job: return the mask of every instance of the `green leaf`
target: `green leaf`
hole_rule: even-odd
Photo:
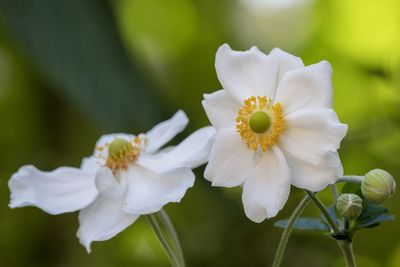
[[[33,1],[17,0],[0,0],[0,6],[2,13],[2,17],[16,46],[29,61],[37,73],[71,103],[106,128],[115,130],[130,129],[137,127],[148,128],[161,118],[160,104],[149,88],[145,86],[143,80],[138,74],[138,69],[129,60],[119,36],[108,1],[104,0],[37,0]]]
[[[383,206],[376,204],[364,201],[363,206],[362,212],[360,215],[357,219],[357,221],[361,221],[366,220],[372,217],[387,213],[389,212],[388,209]]]
[[[293,229],[302,230],[314,231],[318,231],[329,232],[329,227],[324,223],[320,220],[315,218],[299,218],[295,223],[293,227]],[[288,223],[288,220],[279,220],[274,223],[274,226],[277,227],[282,228],[286,228]]]
[[[378,226],[381,222],[390,221],[391,221],[395,220],[395,216],[391,214],[386,213],[384,214],[383,214],[371,217],[369,219],[358,222],[355,224],[354,229],[357,230],[364,228],[370,228]]]
[[[389,213],[388,209],[380,205],[367,202],[363,204],[363,210],[360,216],[356,220],[352,230],[355,232],[356,231],[365,228],[370,228],[378,226],[381,222],[389,221],[393,221],[395,218],[395,216]]]

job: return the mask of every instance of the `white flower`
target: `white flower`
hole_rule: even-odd
[[[179,202],[185,194],[186,190],[192,186],[195,178],[191,169],[205,163],[208,158],[213,136],[216,131],[211,127],[205,127],[195,132],[178,145],[160,151],[158,150],[186,127],[188,120],[184,112],[178,111],[172,118],[159,124],[144,135],[112,134],[102,136],[96,144],[94,155],[83,160],[80,168],[62,167],[50,172],[43,172],[32,166],[23,166],[10,178],[9,185],[11,193],[10,207],[35,206],[51,214],[58,214],[80,210],[79,219],[80,226],[77,235],[81,243],[90,252],[91,242],[110,239],[130,225],[141,215],[157,212],[165,205],[170,202]]]
[[[209,119],[217,131],[216,138],[205,173],[205,179],[212,181],[213,186],[233,187],[243,185],[242,199],[247,217],[256,222],[275,216],[283,207],[288,198],[291,184],[295,186],[313,191],[320,191],[328,185],[334,183],[343,172],[341,163],[337,152],[340,142],[347,132],[347,125],[340,123],[332,107],[332,99],[333,91],[331,78],[332,72],[330,64],[325,61],[305,67],[301,59],[276,48],[267,56],[254,47],[244,52],[234,51],[225,43],[217,51],[215,64],[218,77],[224,89],[204,96],[203,105]]]

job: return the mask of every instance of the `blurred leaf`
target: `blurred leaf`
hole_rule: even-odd
[[[322,32],[327,43],[335,49],[350,59],[354,59],[362,63],[371,65],[398,64],[400,52],[398,44],[400,36],[400,21],[398,18],[398,11],[400,8],[400,2],[396,0],[368,1],[357,0],[353,1],[339,0],[326,1],[326,19],[325,28]]]
[[[324,223],[320,220],[315,218],[298,218],[293,227],[294,229],[301,230],[305,230],[329,232],[329,227]],[[279,220],[274,223],[274,226],[277,227],[282,228],[286,228],[287,224],[288,224],[288,220]]]
[[[162,62],[173,60],[185,53],[192,43],[196,40],[197,20],[197,13],[193,2],[189,0],[171,0],[167,1],[149,0],[120,0],[111,2],[115,5],[119,26],[121,29],[122,37],[130,48],[139,56],[143,56],[152,63],[158,65]]]
[[[95,118],[105,126],[110,128],[121,127],[138,123],[143,127],[150,127],[159,117],[160,109],[149,90],[145,88],[135,69],[128,60],[119,37],[107,0],[60,0],[56,1],[48,0],[27,1],[21,0],[0,0],[0,5],[4,21],[9,28],[19,47],[30,59],[41,75],[49,79],[62,94],[82,110]]]

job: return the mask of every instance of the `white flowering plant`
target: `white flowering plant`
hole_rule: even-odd
[[[107,240],[115,236],[131,225],[142,215],[146,216],[165,249],[173,266],[186,266],[180,243],[171,221],[162,207],[172,202],[180,202],[189,188],[193,186],[195,179],[192,169],[207,163],[203,176],[216,187],[242,187],[242,200],[245,214],[251,221],[259,223],[276,216],[286,203],[292,186],[303,189],[305,195],[293,212],[289,219],[276,221],[274,225],[284,229],[272,266],[280,266],[289,237],[293,229],[320,232],[336,239],[348,267],[357,266],[352,245],[354,234],[361,229],[374,227],[383,222],[393,220],[394,216],[381,204],[395,192],[396,185],[392,176],[384,170],[375,169],[363,176],[343,175],[343,168],[338,151],[342,140],[347,133],[348,126],[340,121],[333,107],[332,67],[326,60],[306,67],[301,59],[276,48],[266,55],[254,47],[247,51],[234,51],[226,43],[217,50],[215,65],[218,77],[223,89],[205,95],[202,104],[211,125],[197,130],[176,146],[161,148],[185,128],[189,121],[183,111],[178,111],[172,118],[157,125],[145,134],[108,134],[101,137],[96,144],[93,155],[83,159],[80,168],[62,167],[50,172],[42,171],[31,165],[21,167],[9,180],[11,195],[10,208],[35,206],[52,215],[79,211],[79,228],[76,236],[89,253],[92,242]],[[321,210],[321,218],[301,217],[302,212],[311,201]],[[317,193],[329,187],[332,192],[332,205],[328,207],[317,197]],[[336,183],[345,183],[339,195]]]
[[[245,214],[251,220],[258,223],[275,216],[284,206],[289,196],[291,185],[305,190],[306,194],[289,219],[275,222],[275,226],[285,229],[272,266],[280,266],[285,248],[292,229],[305,230],[313,230],[325,233],[336,239],[343,252],[347,266],[356,266],[352,245],[353,234],[360,229],[373,227],[382,222],[395,219],[387,209],[378,204],[393,194],[395,190],[395,183],[390,174],[382,170],[374,170],[365,176],[343,176],[343,169],[338,152],[341,141],[347,133],[347,125],[340,122],[333,108],[332,68],[326,60],[306,67],[300,58],[289,54],[278,48],[273,49],[269,55],[262,53],[256,46],[247,51],[234,51],[225,43],[217,51],[215,65],[218,77],[223,89],[210,94],[206,94],[202,103],[209,120],[216,130],[216,136],[204,176],[213,186],[230,187],[242,186],[243,190],[242,197]],[[321,211],[321,218],[299,218],[309,201],[314,202]],[[331,187],[334,205],[327,207],[317,198],[316,193],[327,187]],[[335,183],[347,182],[339,196]]]
[[[184,111],[178,111],[172,118],[157,125],[145,134],[134,135],[130,134],[108,134],[101,137],[96,144],[93,155],[83,160],[80,168],[62,167],[50,172],[43,172],[31,165],[21,167],[9,180],[9,186],[11,193],[10,208],[35,206],[50,214],[55,215],[70,212],[79,211],[79,228],[76,234],[81,244],[90,252],[92,242],[107,240],[113,237],[135,222],[142,215],[147,215],[152,226],[166,248],[171,261],[175,266],[184,264],[180,246],[173,228],[167,214],[162,209],[163,205],[173,202],[180,202],[188,189],[193,186],[195,178],[192,169],[206,162],[215,130],[211,127],[207,127],[197,130],[176,146],[160,149],[177,134],[184,130],[189,121]],[[163,227],[167,229],[172,241],[162,232]]]

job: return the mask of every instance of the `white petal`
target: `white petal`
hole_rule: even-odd
[[[259,163],[254,169],[251,177],[244,182],[242,199],[246,216],[253,221],[258,223],[268,218],[274,217],[284,206],[288,198],[290,191],[290,172],[284,156],[278,147],[274,146],[264,154]]]
[[[128,134],[122,133],[114,133],[110,134],[102,135],[96,143],[96,147],[103,146],[110,143],[117,138],[126,139],[124,140],[130,141],[134,139],[135,137],[135,135]]]
[[[178,145],[156,154],[152,155],[143,154],[143,155],[139,157],[137,164],[143,166],[156,172],[161,172],[159,173],[170,171],[179,168],[195,168],[207,162],[215,133],[215,129],[209,126],[200,129],[194,132]]]
[[[75,211],[83,208],[88,205],[97,197],[98,193],[94,183],[95,177],[95,172],[85,171],[76,168],[62,167],[50,172],[42,172],[33,166],[29,165],[20,168],[11,178],[8,183],[11,193],[10,208],[29,206],[35,206],[50,214],[58,214]]]
[[[285,114],[289,114],[300,109],[309,108],[332,108],[332,98],[333,94],[332,79],[332,69],[330,65],[327,61],[321,61],[320,63],[314,64],[306,67],[293,70],[285,73],[279,85],[276,93],[275,102],[279,102],[282,104]]]
[[[264,96],[273,97],[276,87],[277,70],[278,71],[276,62],[270,57],[261,52],[256,47],[252,47],[249,51],[233,51],[226,43],[225,45],[220,46],[217,52],[215,65],[219,81],[228,94],[240,104],[242,104],[244,99],[246,99],[252,96]]]
[[[188,123],[188,119],[185,113],[181,110],[177,111],[172,118],[160,123],[146,133],[148,140],[148,145],[146,149],[146,153],[152,153],[159,149],[168,142],[179,133],[183,131],[186,127]]]
[[[159,211],[165,204],[172,202],[180,202],[188,188],[192,187],[194,182],[194,174],[190,169],[184,168],[161,174],[152,171],[140,166],[135,166],[128,169],[125,179],[128,181],[128,188],[124,204],[124,211],[133,214],[149,214]]]
[[[325,154],[318,165],[311,164],[299,158],[294,157],[287,153],[283,150],[292,174],[292,183],[294,186],[316,192],[323,190],[327,185],[335,183],[339,177],[343,176],[343,170],[342,165],[337,152],[329,152]]]
[[[270,53],[269,55],[278,62],[279,69],[278,74],[278,83],[279,83],[286,72],[296,69],[304,67],[304,65],[301,59],[302,58],[297,57],[286,52],[278,48],[274,48]]]
[[[121,180],[121,184],[116,181],[112,172],[109,168],[100,168],[96,174],[95,185],[100,194],[111,199],[116,199],[120,197],[125,191],[126,187],[126,183],[122,183],[126,181],[122,181]]]
[[[347,125],[340,122],[335,112],[331,109],[302,109],[291,114],[285,117],[285,123],[286,127],[280,138],[280,146],[293,157],[301,159],[309,163],[316,165],[320,164],[323,160],[323,158],[327,152],[335,152],[339,147],[341,141],[347,132]]]
[[[94,241],[101,241],[110,239],[131,225],[139,216],[125,213],[122,208],[123,202],[123,196],[116,199],[111,199],[105,196],[100,195],[93,204],[80,211],[79,216],[79,224],[80,224],[77,235],[81,243],[87,250],[89,254],[91,250],[91,243]]]
[[[81,165],[80,169],[86,171],[96,172],[98,169],[105,165],[105,159],[101,159],[97,157],[92,156],[90,157],[86,157],[82,159]]]
[[[250,177],[253,168],[255,167],[254,152],[246,147],[245,143],[241,139],[238,133],[233,129],[225,129],[217,132],[215,142],[211,151],[209,162],[205,170],[204,176],[207,180],[211,181],[213,186],[232,187],[241,185],[246,179]]]
[[[210,94],[204,94],[205,100],[202,101],[202,104],[209,119],[211,123],[216,129],[220,129],[230,127],[234,127],[238,111],[240,109],[240,105],[236,102],[228,95],[226,94],[224,90],[220,90]]]

